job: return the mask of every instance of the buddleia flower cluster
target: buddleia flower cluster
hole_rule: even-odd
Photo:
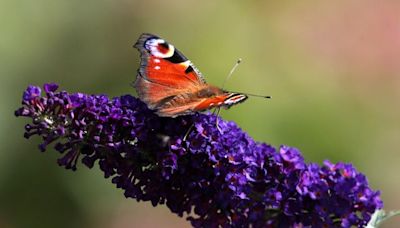
[[[216,116],[212,114],[197,114],[173,118],[159,117],[140,100],[130,95],[110,98],[105,95],[91,95],[58,91],[57,84],[44,84],[44,94],[38,86],[29,86],[23,94],[22,107],[15,112],[15,116],[31,118],[32,123],[25,126],[25,137],[29,138],[35,134],[43,139],[38,149],[44,151],[50,148],[61,153],[57,163],[67,169],[76,170],[78,161],[91,168],[98,164],[105,177],[110,179],[118,188],[122,188],[126,197],[142,201],[150,201],[154,207],[163,203],[174,213],[189,220],[194,227],[362,227],[366,225],[375,211],[383,207],[379,191],[372,190],[368,185],[367,178],[350,164],[325,162],[321,165],[306,162],[298,149],[284,145],[276,148],[264,143],[256,142],[234,123],[219,119],[216,127]]]

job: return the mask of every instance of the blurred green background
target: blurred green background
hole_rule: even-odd
[[[155,33],[171,42],[196,64],[211,84],[220,86],[238,57],[244,60],[228,83],[227,89],[273,96],[272,100],[253,98],[221,114],[225,119],[233,120],[254,138],[277,146],[284,144],[300,148],[307,161],[320,163],[324,160],[351,162],[368,177],[372,188],[381,190],[386,209],[400,209],[400,184],[398,176],[400,169],[400,1],[351,0],[327,1],[308,0],[304,1],[212,1],[176,1],[89,0],[85,1],[23,0],[0,0],[0,56],[1,98],[0,209],[0,227],[12,228],[21,227],[190,227],[187,222],[171,213],[164,207],[153,208],[149,203],[137,203],[134,199],[126,200],[121,191],[103,177],[97,168],[89,170],[81,165],[76,172],[66,171],[56,165],[57,153],[51,150],[43,154],[37,149],[38,139],[27,140],[23,138],[23,126],[28,120],[14,117],[12,112],[19,107],[22,93],[28,84],[41,85],[46,82],[58,82],[62,89],[72,92],[103,93],[113,96],[136,93],[130,84],[134,79],[139,62],[138,52],[131,46],[142,32]],[[386,223],[384,227],[398,227],[399,219],[394,219]]]

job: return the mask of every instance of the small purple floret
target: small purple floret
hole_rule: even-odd
[[[34,86],[30,86],[24,91],[23,96],[23,101],[30,101],[41,95],[41,91],[40,87]]]
[[[128,95],[110,99],[104,95],[70,94],[64,91],[58,92],[56,84],[44,84],[45,95],[41,97],[41,88],[34,86],[29,86],[23,95],[23,106],[15,112],[16,116],[32,117],[32,124],[25,126],[25,137],[40,135],[43,140],[39,147],[44,152],[50,144],[63,155],[58,160],[58,164],[68,169],[76,170],[78,160],[91,169],[97,161],[105,177],[110,178],[117,187],[123,189],[126,197],[134,198],[139,201],[150,201],[153,205],[166,204],[170,210],[180,216],[186,216],[194,227],[347,227],[355,226],[362,227],[366,225],[374,211],[383,207],[379,191],[372,190],[368,185],[367,178],[356,170],[351,164],[325,162],[322,166],[315,164],[306,164],[299,150],[284,145],[277,149],[264,143],[255,142],[233,122],[227,122],[219,119],[219,130],[216,126],[216,116],[211,114],[199,114],[174,118],[162,118],[157,116],[138,99]],[[194,126],[185,140],[182,139],[192,125]]]
[[[58,89],[58,85],[54,83],[47,83],[46,85],[45,83],[43,87],[45,92],[47,93],[54,92]]]

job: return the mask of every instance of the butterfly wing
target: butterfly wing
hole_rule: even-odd
[[[141,63],[135,83],[135,87],[141,100],[145,102],[150,109],[161,109],[163,104],[171,100],[176,96],[180,94],[192,93],[207,84],[206,83],[201,74],[193,64],[180,52],[172,45],[157,36],[150,34],[142,34],[134,46],[141,52]],[[192,102],[187,102],[186,105],[187,105]]]

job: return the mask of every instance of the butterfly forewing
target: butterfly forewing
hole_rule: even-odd
[[[137,42],[134,46],[141,52],[141,65],[138,72],[141,77],[152,82],[175,88],[188,88],[188,86],[206,84],[201,74],[187,58],[172,45],[157,36],[149,34],[142,34]]]

